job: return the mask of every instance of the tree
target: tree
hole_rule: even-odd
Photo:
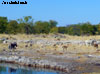
[[[94,26],[95,30],[95,34],[97,35],[100,35],[100,23]]]
[[[24,23],[20,23],[19,25],[18,23],[18,27],[17,32],[19,33],[23,33],[21,34],[25,33],[25,27],[24,29],[25,25]]]
[[[88,34],[89,35],[93,35],[94,33],[94,27],[88,22],[86,23],[82,23],[81,26],[81,34],[83,35],[87,35]]]
[[[19,27],[20,29],[18,29],[22,31],[21,32],[23,33],[23,30],[25,34],[26,33],[27,34],[31,34],[33,30],[32,31],[33,27],[32,29],[33,25],[33,21],[32,16],[26,16],[23,18],[21,18],[17,20],[19,23]],[[21,29],[24,29],[22,30]]]
[[[17,21],[16,20],[12,20],[8,22],[10,23],[7,25],[7,32],[10,34],[16,34],[17,33],[18,25]]]
[[[53,27],[50,31],[50,33],[58,33],[58,27]]]
[[[61,34],[67,33],[67,28],[65,27],[58,27],[58,33],[63,33]]]
[[[78,35],[78,37],[81,33],[80,32],[80,25],[76,24],[72,24],[74,25],[70,25],[69,28],[68,33],[71,35]]]
[[[36,23],[35,21],[35,26],[34,26],[36,33],[44,33],[48,34],[50,31],[50,24],[47,22],[37,21]]]
[[[6,29],[7,27],[8,21],[7,17],[0,17],[0,33],[6,33]]]
[[[56,27],[58,23],[56,21],[52,20],[49,21],[50,25],[51,28]]]

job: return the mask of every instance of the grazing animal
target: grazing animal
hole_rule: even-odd
[[[28,47],[28,45],[25,45],[25,47]]]
[[[97,41],[93,39],[89,39],[91,40],[86,40],[85,42],[86,46],[88,46],[92,45]]]
[[[4,42],[3,40],[3,44],[6,44],[7,43],[6,39]]]
[[[9,45],[9,49],[16,49],[17,45],[18,46],[16,42],[14,42]]]
[[[97,48],[98,48],[98,44],[96,43],[94,43],[93,46]]]
[[[8,36],[6,39],[7,40],[9,40]]]
[[[29,45],[32,47],[32,44]]]
[[[56,40],[60,41],[60,38],[59,38]]]
[[[55,47],[56,45],[57,44],[52,45]]]
[[[63,51],[69,47],[67,46],[62,46],[63,50]]]

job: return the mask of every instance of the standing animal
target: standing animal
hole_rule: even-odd
[[[56,40],[60,41],[60,38],[59,38]]]
[[[94,42],[93,46],[97,48],[98,48],[98,43],[96,42]]]
[[[9,48],[10,49],[16,49],[17,45],[18,46],[16,42],[12,42],[14,43],[10,43]]]
[[[28,45],[25,45],[25,47],[28,47]]]
[[[55,44],[52,46],[56,47],[56,44]]]
[[[63,50],[63,51],[69,47],[67,46],[62,46]]]
[[[96,41],[95,39],[89,39],[91,40],[86,40],[85,42],[86,46],[90,46],[94,44]]]
[[[98,44],[94,44],[94,47],[98,48]]]
[[[32,43],[31,42],[30,47],[32,47]]]
[[[5,40],[4,39],[3,44],[6,44],[7,42],[7,40]]]

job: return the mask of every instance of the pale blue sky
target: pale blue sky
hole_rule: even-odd
[[[9,20],[10,19],[16,19],[20,18],[24,16],[31,16],[33,17],[35,21],[42,20],[42,21],[46,21],[51,20],[49,19],[56,20],[59,24],[57,25],[61,26],[65,26],[67,24],[75,24],[81,22],[85,22],[89,21],[93,24],[96,24],[100,22],[100,0],[26,0],[29,3],[26,5],[2,5],[2,1],[4,1],[2,0],[0,0],[0,16],[7,16]],[[4,0],[5,1],[12,1],[10,0]],[[17,0],[12,0],[13,1],[19,1]],[[24,0],[19,0],[20,1],[26,1]]]

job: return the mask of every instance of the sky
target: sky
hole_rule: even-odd
[[[15,20],[19,18],[23,18],[23,16],[32,16],[35,22],[36,21],[45,21],[54,20],[58,22],[58,26],[65,26],[70,24],[74,24],[87,22],[91,22],[92,24],[96,24],[100,23],[100,0],[25,0],[29,3],[26,5],[5,5],[1,3],[4,1],[12,1],[10,0],[0,0],[0,16],[3,16],[8,17],[9,21],[10,20],[14,19]],[[11,0],[14,1],[19,1],[17,0]],[[24,0],[18,0],[21,1],[26,1]]]

